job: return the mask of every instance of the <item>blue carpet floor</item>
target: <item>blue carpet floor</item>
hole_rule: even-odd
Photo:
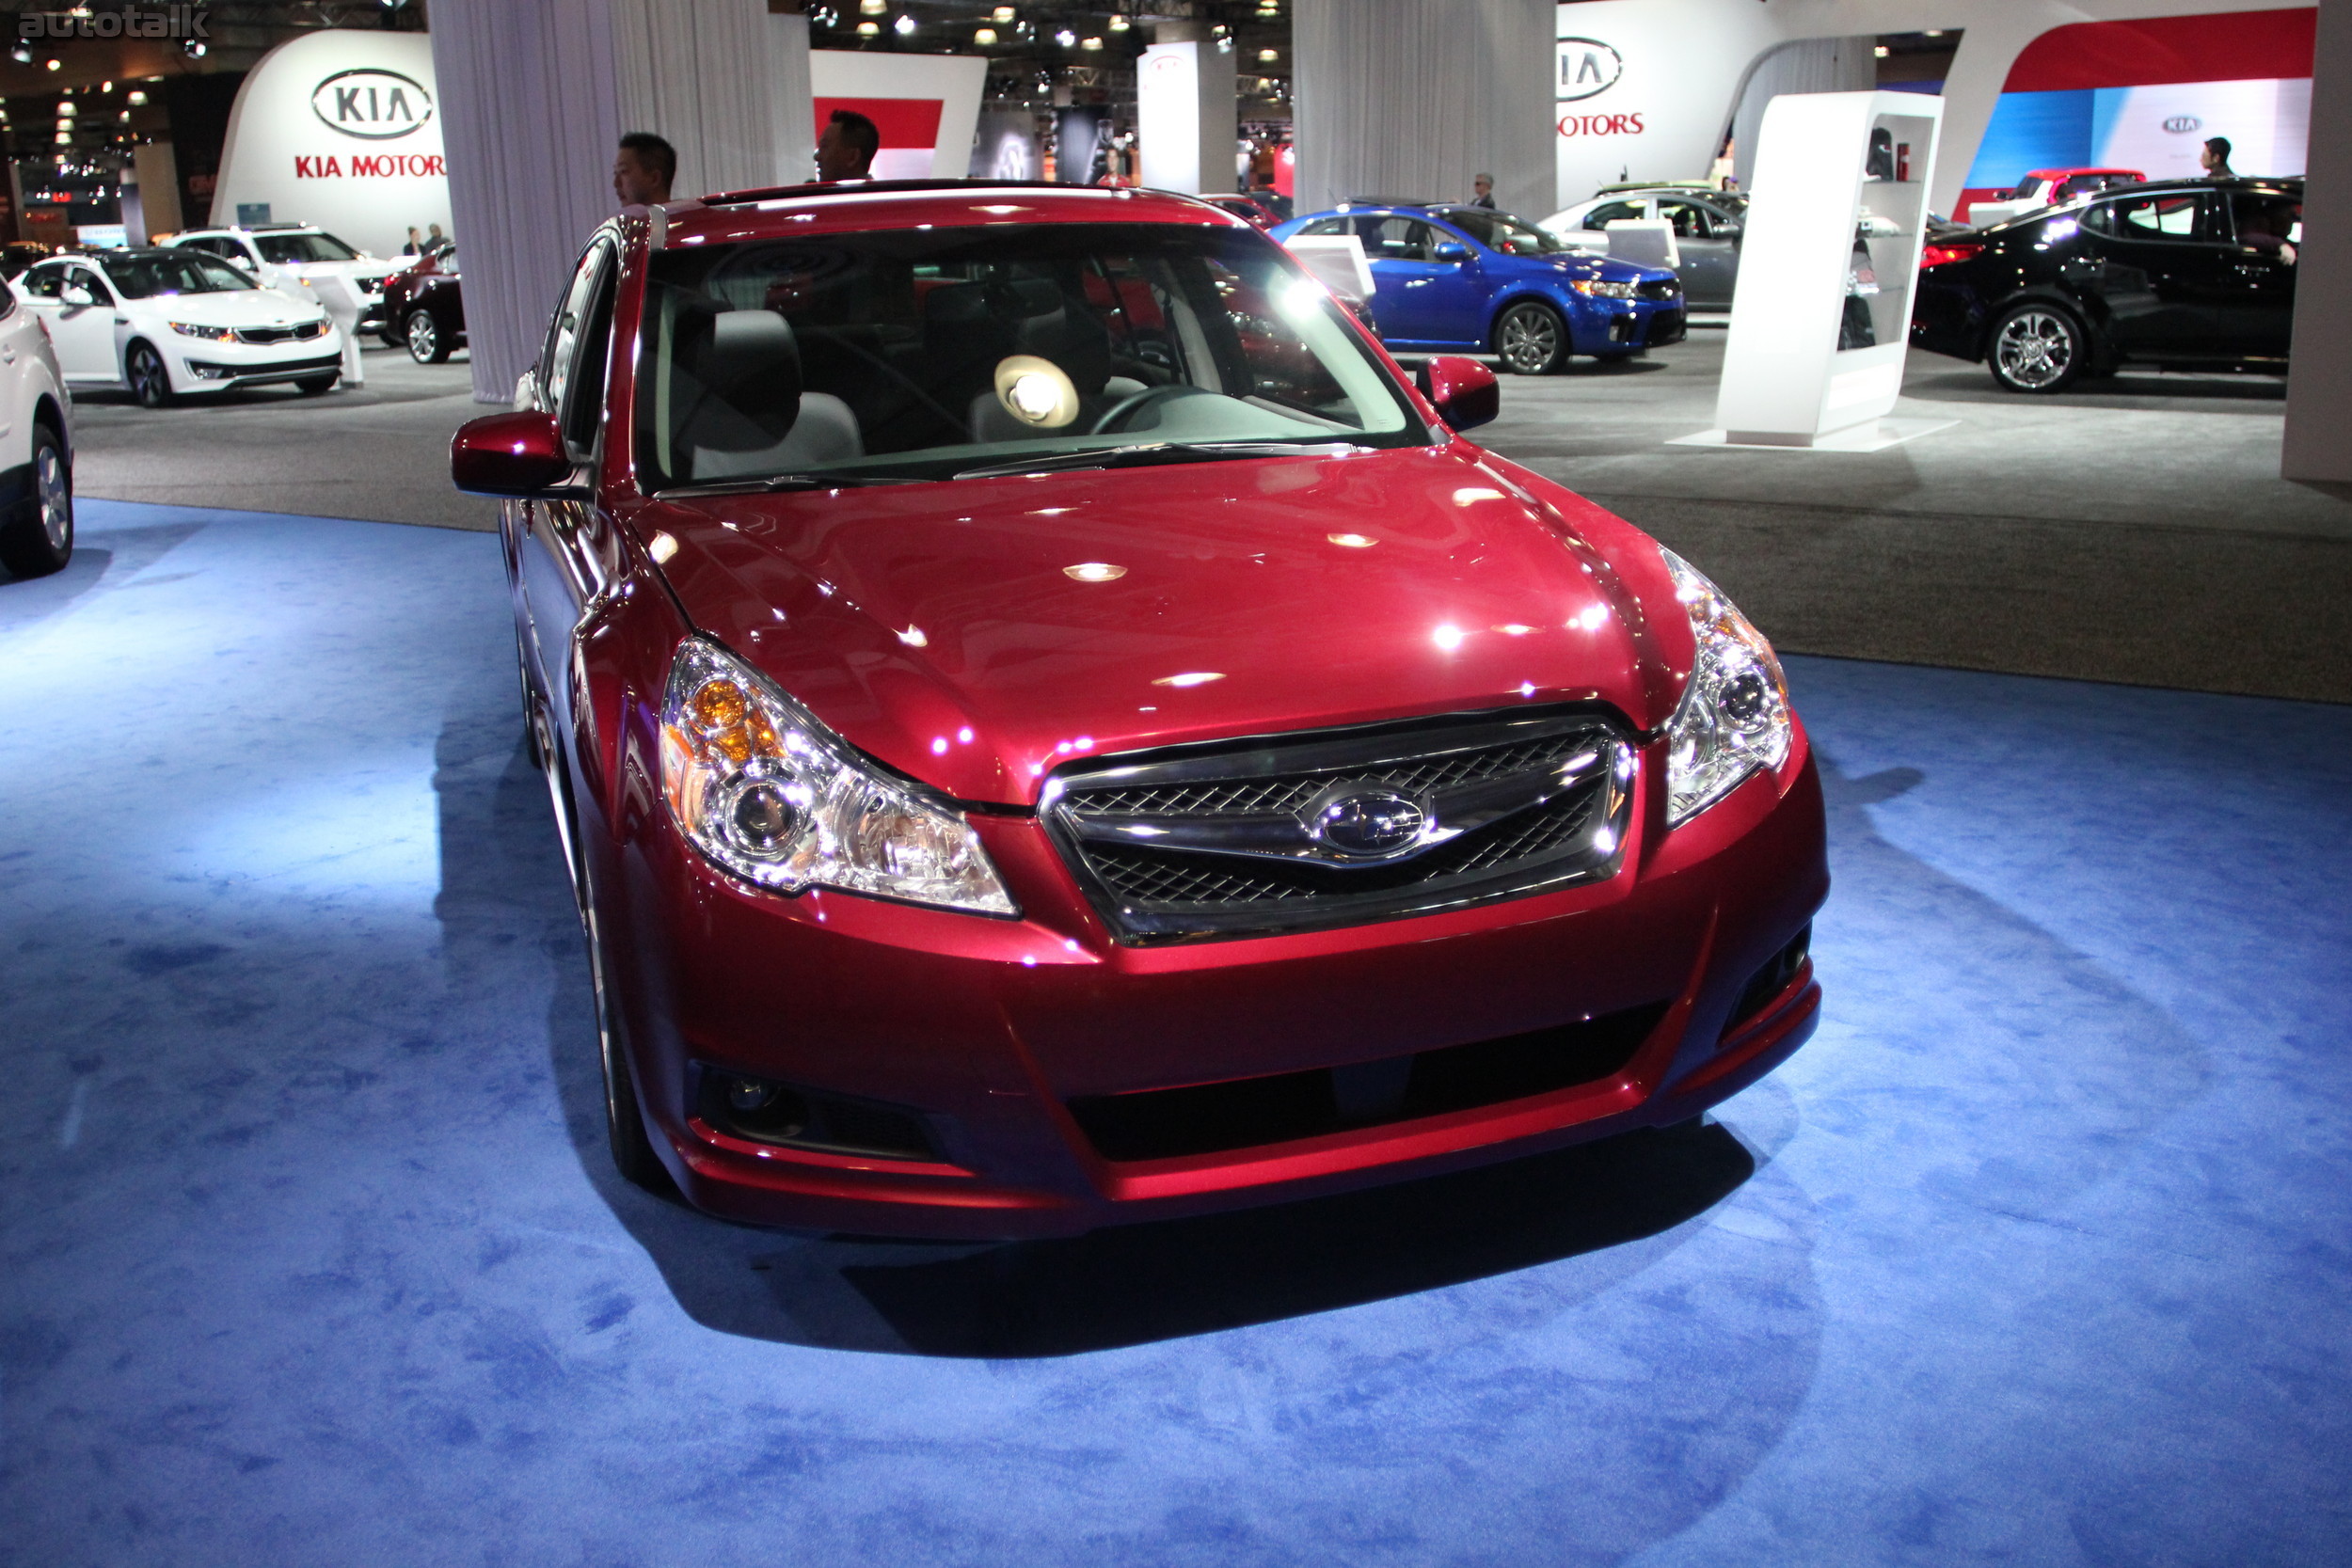
[[[0,587],[0,1554],[8,1565],[1231,1564],[2338,1564],[2352,1560],[2352,710],[1810,659],[1791,668],[1829,777],[1836,888],[1817,932],[1827,1014],[1815,1043],[1702,1129],[1319,1204],[1020,1248],[804,1243],[697,1218],[617,1183],[601,1154],[583,964],[539,784],[518,749],[510,632],[494,538],[439,531],[88,501],[70,572]]]

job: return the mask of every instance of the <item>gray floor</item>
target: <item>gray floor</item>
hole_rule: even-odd
[[[462,355],[443,366],[418,366],[403,352],[376,346],[365,351],[366,386],[308,398],[291,388],[256,388],[150,412],[119,393],[79,392],[74,412],[77,488],[81,494],[107,499],[343,517],[487,531],[496,527],[497,504],[454,493],[449,483],[448,441],[459,423],[491,410],[471,400],[470,371]]]
[[[1584,493],[1642,526],[1714,575],[1782,647],[1793,652],[2352,703],[2352,494],[2328,494],[2277,478],[2284,390],[2274,379],[2128,375],[2050,399],[2000,394],[1980,367],[1914,355],[1899,417],[1957,420],[1955,427],[1874,455],[1707,450],[1663,444],[1709,426],[1724,335],[1703,328],[1687,343],[1614,368],[1581,361],[1563,376],[1505,380],[1504,417],[1482,435],[1494,449]],[[494,526],[495,506],[454,495],[446,483],[449,435],[477,413],[465,363],[425,368],[381,348],[368,354],[368,386],[313,400],[273,390],[152,413],[96,393],[77,403],[78,481],[88,496],[477,529]]]

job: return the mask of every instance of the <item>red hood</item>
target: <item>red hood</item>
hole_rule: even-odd
[[[856,747],[962,800],[1030,804],[1044,772],[1066,759],[1180,742],[1531,704],[1599,699],[1647,729],[1668,717],[1690,656],[1690,634],[1655,550],[1630,526],[1535,476],[1458,441],[1449,447],[788,494],[722,497],[646,507],[639,523],[675,541],[665,570],[693,624],[758,666]],[[1125,568],[1072,577],[1073,566]],[[1669,612],[1645,619],[1643,600]]]

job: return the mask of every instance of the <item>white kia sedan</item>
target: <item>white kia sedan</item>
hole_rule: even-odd
[[[155,247],[52,257],[29,269],[15,284],[27,309],[44,320],[68,383],[75,388],[127,388],[143,405],[160,408],[185,393],[291,382],[306,394],[323,393],[334,387],[341,373],[342,339],[322,308],[256,285],[245,273],[201,252]]]

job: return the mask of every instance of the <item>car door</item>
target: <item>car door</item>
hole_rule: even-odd
[[[1393,346],[1446,346],[1471,341],[1478,329],[1461,316],[1455,299],[1462,268],[1457,261],[1438,261],[1433,253],[1437,243],[1431,225],[1416,217],[1394,214],[1365,215],[1357,225],[1375,280],[1375,293],[1372,308],[1384,340]]]
[[[568,745],[574,731],[573,639],[611,581],[617,561],[610,520],[591,499],[540,499],[507,503],[505,518],[523,611],[525,643],[557,737]],[[617,265],[610,238],[600,236],[582,257],[552,320],[533,378],[533,404],[559,418],[567,450],[585,476],[592,473],[599,431]]]
[[[1738,230],[1737,221],[1697,201],[1663,197],[1657,202],[1658,215],[1672,224],[1681,261],[1677,273],[1691,309],[1729,309],[1739,258],[1732,239]]]
[[[2106,306],[2115,344],[2127,356],[2152,361],[2212,357],[2219,352],[2222,313],[2234,282],[2233,248],[2217,238],[2222,216],[2210,190],[2176,189],[2137,190],[2091,204],[2079,218],[2080,246],[2096,263],[2076,262],[2068,272],[2093,288]]]
[[[35,270],[45,274],[32,302],[47,321],[60,369],[70,383],[113,383],[121,380],[121,368],[117,350],[117,308],[112,293],[96,269],[81,262],[64,261]],[[77,303],[66,297],[78,288],[87,292],[90,303]]]
[[[2230,226],[2229,257],[2223,297],[2218,307],[2217,351],[2236,357],[2285,359],[2290,344],[2301,235],[2300,197],[2288,189],[2233,189],[2225,205]]]

